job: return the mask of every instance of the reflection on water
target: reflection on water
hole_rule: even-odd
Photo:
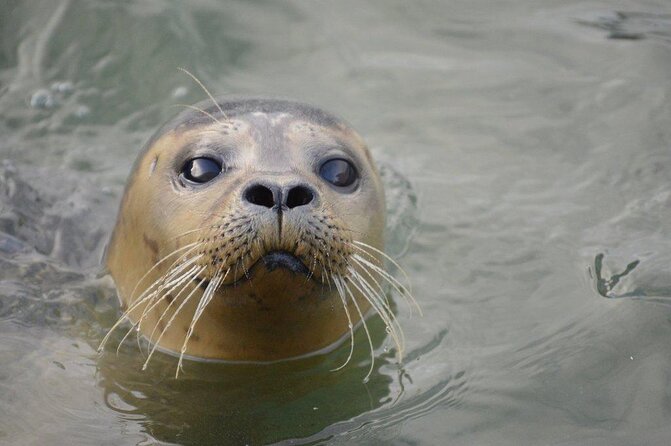
[[[617,286],[621,279],[625,278],[630,273],[641,263],[637,260],[630,262],[622,272],[613,274],[608,277],[603,277],[603,262],[604,254],[601,253],[596,256],[595,260],[594,271],[597,291],[604,297],[612,298],[615,297],[632,297],[640,294],[635,291],[617,295],[610,293]]]
[[[178,441],[184,444],[259,444],[315,434],[333,423],[351,418],[391,402],[392,398],[389,387],[391,378],[378,371],[366,385],[361,381],[367,372],[366,352],[362,351],[352,360],[356,366],[330,372],[347,358],[348,347],[326,358],[322,357],[262,366],[188,363],[185,379],[174,380],[175,359],[164,356],[149,365],[149,372],[141,372],[143,357],[138,355],[135,345],[122,350],[118,356],[112,352],[99,361],[99,384],[104,389],[106,404],[112,409],[141,422],[154,438],[166,441]],[[382,360],[381,367],[394,370]]]
[[[627,39],[636,40],[646,38],[660,38],[671,42],[671,15],[656,14],[635,12],[624,12],[618,11],[605,15],[601,15],[597,18],[592,20],[584,20],[580,22],[590,26],[601,28],[609,32],[608,37],[612,39]]]
[[[263,1],[197,2],[73,0],[0,0],[0,387],[0,444],[261,444],[269,442],[351,444],[666,444],[670,440],[668,394],[671,351],[671,186],[667,178],[671,164],[669,7],[666,2],[628,0],[612,9],[593,1],[345,1],[337,2]],[[393,348],[379,320],[374,320],[378,360],[371,382],[362,383],[369,361],[364,333],[358,333],[354,360],[345,369],[329,372],[347,357],[347,346],[325,356],[265,366],[188,363],[184,376],[174,380],[175,358],[160,354],[143,373],[144,355],[132,339],[115,352],[115,342],[99,357],[94,350],[119,313],[113,286],[99,264],[126,177],[139,148],[160,123],[178,111],[177,104],[200,101],[205,94],[176,67],[184,67],[198,75],[213,92],[284,96],[315,103],[344,116],[365,136],[381,166],[387,190],[390,253],[401,257],[426,315],[418,319],[400,302],[397,311],[409,344],[403,365],[395,364]]]

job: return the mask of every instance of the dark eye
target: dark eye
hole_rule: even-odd
[[[333,159],[325,162],[321,167],[319,173],[322,178],[328,182],[338,187],[344,187],[351,186],[357,179],[357,173],[354,167],[350,162],[343,159]]]
[[[196,183],[205,183],[210,181],[220,174],[222,170],[222,164],[218,161],[211,158],[202,157],[189,160],[183,167],[181,172],[186,180]]]

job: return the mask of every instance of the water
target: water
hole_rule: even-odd
[[[0,444],[260,444],[276,442],[344,444],[557,445],[667,444],[671,439],[671,275],[671,126],[671,7],[664,1],[356,1],[284,1],[192,2],[28,1],[2,0],[0,8],[0,290]],[[202,100],[205,94],[175,67],[186,67],[217,93],[268,94],[314,102],[345,117],[365,136],[379,162],[385,166],[391,220],[390,247],[409,274],[426,316],[415,317],[399,301],[398,312],[409,342],[405,363],[397,366],[379,321],[375,327],[378,364],[369,383],[361,382],[368,366],[365,340],[359,332],[354,361],[341,372],[328,372],[348,355],[346,347],[324,357],[270,366],[237,366],[188,363],[184,377],[173,380],[175,359],[161,355],[142,373],[143,356],[132,341],[99,357],[94,348],[118,314],[113,286],[99,265],[125,179],[141,143],[182,104]]]

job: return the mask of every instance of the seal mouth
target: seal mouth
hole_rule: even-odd
[[[271,272],[278,268],[284,268],[298,274],[302,274],[308,276],[310,275],[310,271],[300,258],[286,251],[272,251],[261,257],[261,258],[267,270]]]
[[[222,286],[234,286],[246,281],[251,280],[257,269],[264,266],[268,272],[272,272],[278,269],[284,269],[296,274],[304,275],[308,278],[312,278],[311,271],[299,257],[287,251],[281,250],[270,251],[262,256],[253,263],[242,276],[230,283],[222,284]],[[209,284],[209,280],[203,280],[200,278],[195,278],[194,281],[200,284],[201,288],[206,289]]]

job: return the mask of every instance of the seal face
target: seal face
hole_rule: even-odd
[[[117,286],[125,316],[154,346],[151,353],[158,348],[179,354],[181,367],[183,357],[251,361],[271,361],[315,353],[344,338],[371,307],[381,316],[398,345],[401,337],[381,283],[386,281],[402,293],[401,285],[382,269],[384,216],[383,186],[364,142],[345,122],[320,109],[285,99],[225,99],[198,104],[169,122],[154,135],[139,156],[128,181],[105,262]]]

